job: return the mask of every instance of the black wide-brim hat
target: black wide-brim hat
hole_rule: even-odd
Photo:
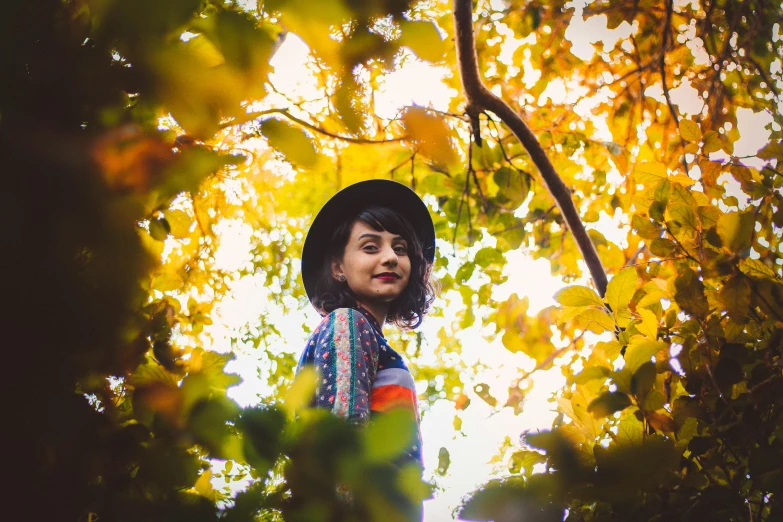
[[[434,262],[435,250],[435,233],[433,221],[425,204],[414,191],[405,185],[394,181],[382,179],[374,179],[356,183],[343,189],[333,196],[319,211],[312,223],[304,243],[301,266],[302,278],[308,298],[312,301],[323,260],[329,249],[329,243],[335,228],[345,221],[357,215],[360,211],[369,206],[382,206],[398,212],[408,220],[422,245],[425,260],[429,263]]]

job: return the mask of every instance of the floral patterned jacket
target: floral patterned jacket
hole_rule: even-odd
[[[320,380],[312,405],[329,409],[339,416],[357,423],[366,423],[375,415],[397,408],[408,408],[416,418],[416,427],[409,449],[400,459],[400,463],[414,461],[421,463],[421,437],[419,429],[419,415],[414,380],[402,357],[389,346],[377,321],[366,309],[338,308],[324,318],[308,340],[297,367],[297,372],[307,365],[313,365],[320,374]]]

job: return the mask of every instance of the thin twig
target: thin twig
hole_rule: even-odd
[[[460,203],[458,209],[457,217],[455,222],[455,226],[452,243],[452,248],[455,249],[456,241],[458,230],[460,220],[464,201],[467,196],[469,186],[470,176],[466,174],[465,185],[463,189],[462,193],[460,197]],[[472,140],[471,145],[472,147]]]
[[[280,109],[271,109],[250,113],[220,125],[220,128],[224,128],[243,124],[265,115],[274,114],[279,114],[296,123],[301,126],[323,135],[346,142],[365,145],[384,144],[399,142],[406,140],[407,136],[377,140],[340,135],[327,130],[317,125],[310,123],[291,114],[287,108]]]

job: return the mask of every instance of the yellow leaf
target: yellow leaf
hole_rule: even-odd
[[[316,389],[319,377],[318,372],[313,368],[308,366],[302,369],[298,374],[293,383],[287,391],[283,403],[283,407],[290,416],[294,415],[295,411],[303,409],[309,404],[313,397]]]
[[[572,307],[568,306],[569,307],[564,307],[558,311],[557,320],[558,324],[564,324],[566,323],[589,308],[585,306],[576,306]]]
[[[642,309],[638,311],[641,316],[642,323],[636,325],[637,330],[644,335],[644,336],[653,340],[657,339],[658,321],[657,317],[654,312],[647,309]]]
[[[684,186],[690,186],[696,183],[696,181],[688,176],[683,174],[677,174],[670,176],[670,181],[679,183]]]
[[[642,423],[631,410],[627,410],[623,414],[617,429],[617,442],[621,445],[633,445],[643,443],[644,439],[644,427]]]
[[[683,119],[680,121],[679,128],[680,134],[684,140],[694,142],[699,142],[702,138],[702,134],[698,124],[691,120]]]
[[[740,270],[747,275],[758,278],[776,279],[778,277],[774,270],[766,265],[762,261],[749,258],[741,259],[740,266]]]
[[[652,305],[659,304],[662,299],[671,297],[667,291],[656,290],[652,290],[647,292],[645,296],[640,299],[636,306],[637,310],[648,307]]]
[[[212,44],[209,39],[203,36],[199,35],[188,41],[186,45],[190,47],[191,51],[206,67],[213,68],[225,63],[225,59],[221,52]]]
[[[668,350],[668,344],[661,341],[655,341],[639,336],[633,337],[626,350],[625,357],[625,367],[633,374],[643,363],[651,361],[651,358],[659,353]]]
[[[708,161],[701,165],[702,176],[702,180],[705,186],[716,186],[718,177],[722,174],[722,170],[723,164],[716,162]]]
[[[613,341],[603,342],[598,342],[595,346],[595,350],[602,350],[608,361],[612,362],[619,356],[622,349],[622,345],[618,341],[614,340]]]
[[[330,36],[333,25],[337,27],[351,19],[351,14],[341,0],[323,0],[319,1],[316,8],[307,0],[276,0],[272,1],[266,0],[264,4],[264,10],[269,12],[278,11],[283,15],[281,21],[287,29],[301,37],[313,51],[331,65],[335,66],[340,64],[339,56],[341,43]]]
[[[301,167],[312,168],[318,163],[318,155],[311,139],[303,130],[280,120],[274,118],[270,118],[263,121],[259,126],[260,131],[268,141],[269,145],[284,155],[293,164]]]
[[[182,210],[168,210],[163,213],[169,225],[171,234],[176,238],[181,239],[189,237],[192,221],[186,212]]]
[[[429,112],[421,108],[410,108],[403,113],[401,120],[410,139],[415,143],[422,154],[441,166],[448,166],[456,163],[459,159],[450,138],[451,132],[444,118],[440,115]]]
[[[164,292],[178,290],[183,286],[184,282],[180,276],[175,272],[164,271],[157,275],[152,282],[152,288],[159,291]]]
[[[215,493],[211,482],[212,474],[212,470],[204,470],[199,477],[196,482],[194,486],[195,491],[200,495],[206,498],[210,499],[214,499]]]
[[[445,44],[435,24],[427,21],[406,21],[400,23],[402,34],[400,41],[400,45],[410,48],[420,59],[432,62],[438,62],[443,59],[446,49]]]
[[[616,327],[616,323],[603,308],[590,308],[577,315],[575,319],[577,327],[588,330],[598,334],[602,333],[607,330],[614,331]]]
[[[717,232],[721,239],[724,248],[736,253],[751,247],[754,223],[754,218],[752,213],[746,212],[732,212],[718,217],[717,226]]]
[[[622,309],[627,307],[635,291],[639,279],[634,267],[627,267],[614,276],[607,286],[606,299],[607,303],[615,314],[619,313]]]
[[[635,182],[648,186],[654,186],[662,180],[668,177],[666,166],[662,163],[658,162],[642,162],[634,167],[633,174]]]
[[[576,307],[595,305],[599,306],[603,306],[603,302],[596,292],[590,288],[579,285],[574,285],[562,289],[557,292],[554,297],[557,302],[563,306]]]
[[[714,131],[709,131],[704,134],[703,141],[703,152],[707,154],[721,150],[723,146],[723,143],[718,133]]]

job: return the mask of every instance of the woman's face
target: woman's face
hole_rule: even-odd
[[[344,276],[348,285],[355,294],[359,302],[372,303],[388,303],[400,296],[407,286],[410,278],[411,266],[407,241],[400,236],[386,231],[377,231],[362,221],[355,221],[341,260],[333,260],[332,265],[332,276],[339,280],[340,276]]]

